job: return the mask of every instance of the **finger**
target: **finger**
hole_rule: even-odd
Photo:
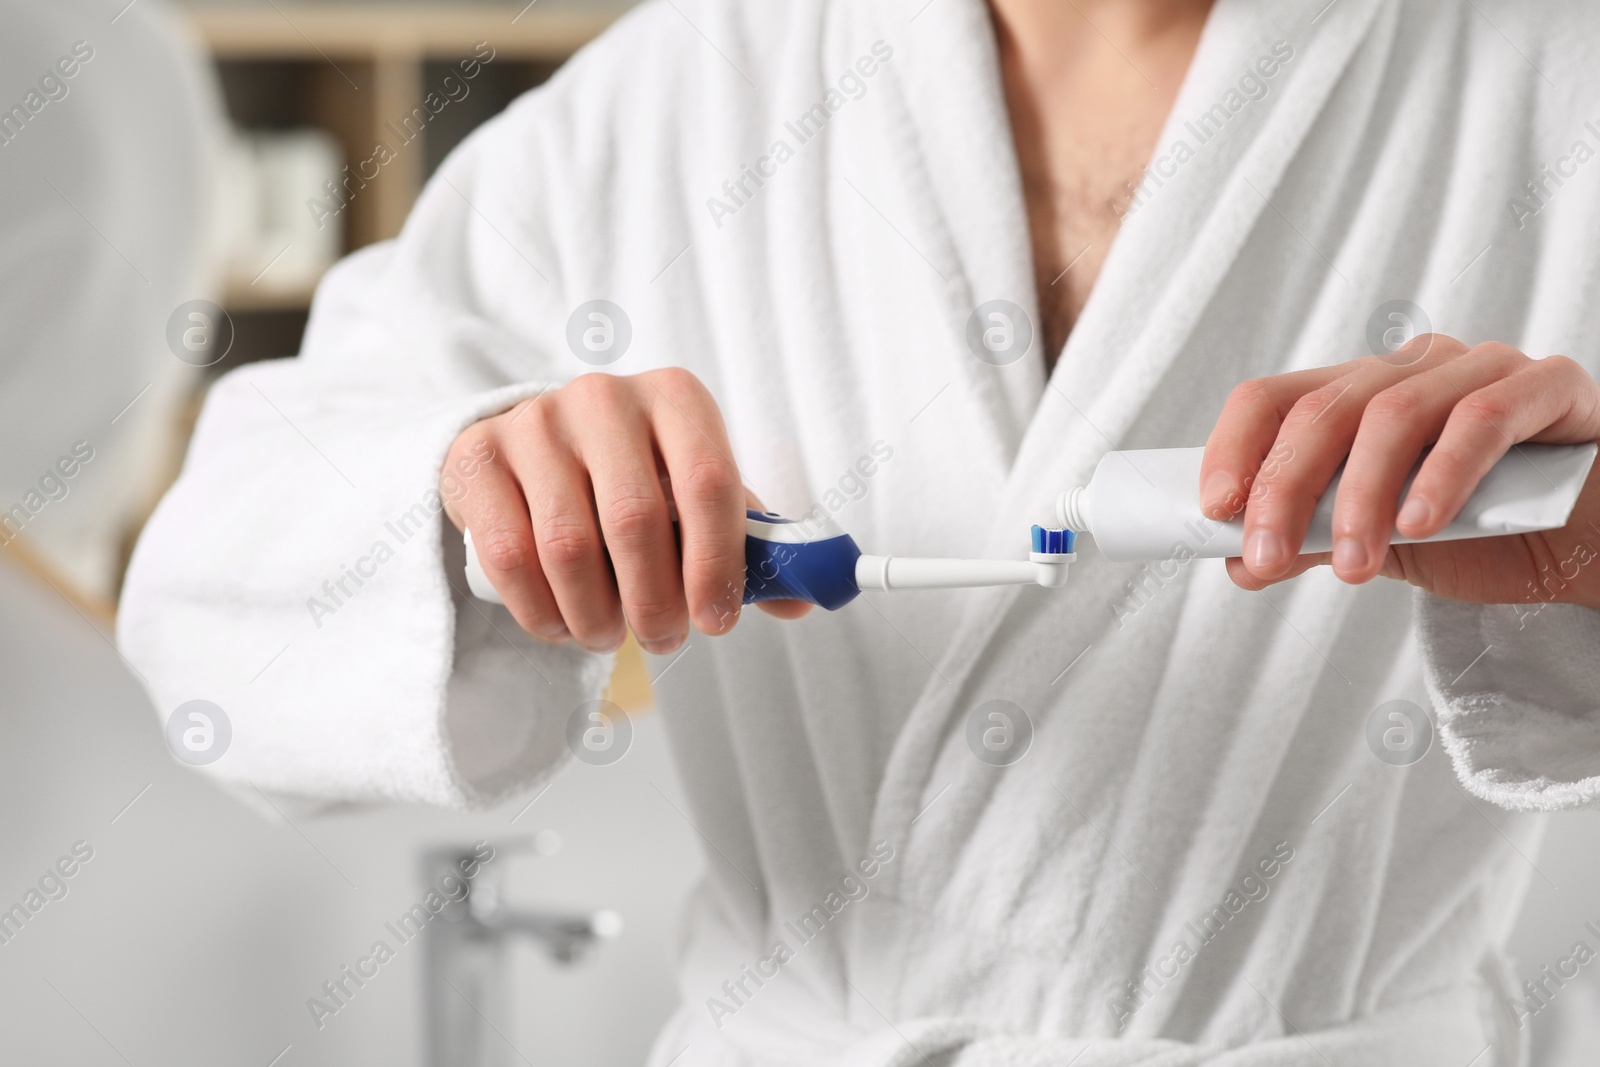
[[[571,639],[541,568],[527,506],[521,486],[512,473],[498,462],[482,464],[465,493],[454,502],[466,529],[472,532],[473,546],[483,570],[511,615],[524,630],[548,641],[560,643]]]
[[[582,646],[591,651],[612,651],[621,645],[625,631],[615,580],[604,556],[589,474],[582,466],[554,416],[546,409],[535,405],[521,418],[519,425],[531,423],[509,446],[527,501],[540,563],[567,628]]]
[[[1452,338],[1424,334],[1395,354],[1404,358],[1365,359],[1344,365],[1347,374],[1305,394],[1293,404],[1280,429],[1273,455],[1281,460],[1270,470],[1262,469],[1246,507],[1243,559],[1257,577],[1278,578],[1286,574],[1300,551],[1310,520],[1333,476],[1346,459],[1370,400],[1389,387],[1459,357],[1466,347]]]
[[[1414,538],[1429,537],[1453,521],[1484,475],[1516,444],[1528,440],[1573,442],[1596,439],[1596,385],[1580,365],[1560,355],[1527,362],[1520,370],[1465,396],[1453,409],[1438,440],[1423,463],[1399,513],[1398,528],[1403,535]]]
[[[1331,560],[1331,553],[1316,553],[1298,556],[1288,571],[1275,578],[1262,578],[1254,574],[1239,557],[1231,557],[1226,560],[1226,570],[1231,580],[1241,588],[1250,591],[1259,591],[1263,589],[1298,576],[1315,567],[1329,564]]]
[[[1515,372],[1527,358],[1505,345],[1483,345],[1453,360],[1434,365],[1377,393],[1367,402],[1340,479],[1332,522],[1334,572],[1344,581],[1360,584],[1380,574],[1393,536],[1402,487],[1425,447],[1438,438],[1452,411],[1467,395]]]
[[[686,371],[671,369],[650,375],[651,395],[649,401],[656,442],[669,476],[678,515],[682,547],[681,581],[696,628],[711,636],[727,632],[738,620],[744,592],[746,518],[744,490],[720,412],[705,387]]]
[[[1290,575],[1315,507],[1345,457],[1358,426],[1366,396],[1391,378],[1382,369],[1364,366],[1301,396],[1286,414],[1275,441],[1250,490],[1244,515],[1243,562],[1260,579],[1281,579]]]
[[[623,613],[645,651],[658,655],[674,651],[688,634],[688,615],[680,574],[677,545],[655,457],[655,446],[641,407],[629,396],[627,385],[614,378],[596,374],[597,381],[581,392],[582,424],[569,428],[593,486],[596,511],[619,593]]]
[[[795,600],[771,600],[759,602],[756,606],[763,612],[773,617],[784,620],[796,620],[806,615],[814,606],[808,602]]]
[[[1253,480],[1274,442],[1285,415],[1300,396],[1339,376],[1339,368],[1319,368],[1242,382],[1230,394],[1206,444],[1200,472],[1200,503],[1205,516],[1226,522],[1243,512]]]

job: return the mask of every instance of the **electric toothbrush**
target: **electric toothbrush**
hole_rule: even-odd
[[[800,600],[834,611],[853,601],[863,590],[888,591],[1030,585],[1058,588],[1066,584],[1068,565],[1075,560],[1073,531],[1032,526],[1030,554],[1026,560],[929,558],[868,555],[831,519],[794,521],[769,512],[748,510],[745,546],[746,575],[743,603],[773,600]],[[503,603],[478,560],[469,529],[464,535],[467,581],[473,595],[488,602]]]

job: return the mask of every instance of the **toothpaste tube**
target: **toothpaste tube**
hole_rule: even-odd
[[[1205,518],[1199,505],[1199,475],[1204,448],[1115,451],[1103,456],[1088,485],[1070,489],[1057,498],[1056,513],[1060,526],[1091,536],[1102,555],[1115,562],[1139,562],[1183,558],[1216,558],[1241,556],[1244,530],[1242,515],[1225,522]],[[1520,443],[1487,473],[1452,523],[1429,538],[1391,537],[1396,544],[1501,536],[1561,528],[1568,520],[1597,454],[1596,444],[1550,445]],[[1340,480],[1337,475],[1319,500],[1300,551],[1309,554],[1331,551],[1333,509]],[[1417,472],[1413,468],[1400,495],[1402,500]]]

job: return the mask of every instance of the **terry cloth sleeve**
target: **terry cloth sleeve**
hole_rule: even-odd
[[[208,398],[179,479],[152,517],[131,561],[118,624],[119,646],[144,680],[163,722],[184,702],[203,699],[221,708],[232,730],[227,750],[208,770],[280,795],[336,800],[394,799],[460,806],[487,805],[538,782],[564,758],[566,720],[581,704],[600,695],[612,658],[542,644],[522,633],[504,610],[466,597],[459,537],[442,514],[441,470],[448,448],[463,427],[588,370],[565,346],[569,292],[590,282],[595,266],[570,217],[571,202],[595,183],[604,149],[575,143],[571,81],[584,76],[582,55],[546,88],[531,94],[469,138],[430,181],[399,239],[357,253],[334,268],[320,286],[300,357],[245,366],[219,379]]]
[[[1441,740],[1466,788],[1476,795],[1508,809],[1534,812],[1600,806],[1600,611],[1574,605],[1548,604],[1486,606],[1452,601],[1419,591],[1417,595],[1418,630],[1428,688],[1434,705]]]

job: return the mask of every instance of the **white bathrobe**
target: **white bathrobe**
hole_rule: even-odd
[[[978,303],[1005,298],[1037,320],[1026,223],[988,13],[980,0],[675,0],[648,3],[448,158],[398,240],[351,256],[322,285],[301,357],[238,370],[213,390],[183,474],[138,546],[119,632],[163,712],[201,696],[232,716],[234,745],[215,771],[284,794],[483,805],[534,787],[566,758],[566,720],[607,678],[609,658],[528,640],[502,610],[463,599],[459,540],[444,534],[432,493],[448,444],[470,422],[591,369],[567,345],[568,316],[592,298],[625,308],[633,341],[609,373],[687,366],[720,402],[744,478],[768,505],[795,515],[822,504],[869,552],[1019,556],[1040,509],[1114,448],[1200,444],[1236,381],[1366,355],[1368,318],[1386,300],[1414,300],[1438,331],[1594,361],[1600,336],[1600,13],[1574,3],[1218,0],[1132,213],[1048,382],[1040,351],[998,368],[974,358],[965,331]],[[1447,604],[1385,581],[1350,589],[1322,570],[1259,594],[1235,589],[1216,560],[1158,575],[1102,560],[1087,545],[1066,589],[880,594],[788,624],[749,611],[731,637],[692,639],[655,685],[710,867],[686,922],[681,1010],[655,1047],[653,1064],[819,1064],[1514,1064],[1523,1056],[1498,945],[1538,857],[1536,811],[1600,799],[1600,614]],[[1402,698],[1432,707],[1440,739],[1414,766],[1381,763],[1365,738],[1375,708]],[[981,762],[966,740],[975,708],[998,698],[1022,707],[1035,730],[1029,751],[1010,767]],[[330,614],[307,606],[382,541],[392,550]],[[797,119],[821,103],[827,124],[806,140]]]

